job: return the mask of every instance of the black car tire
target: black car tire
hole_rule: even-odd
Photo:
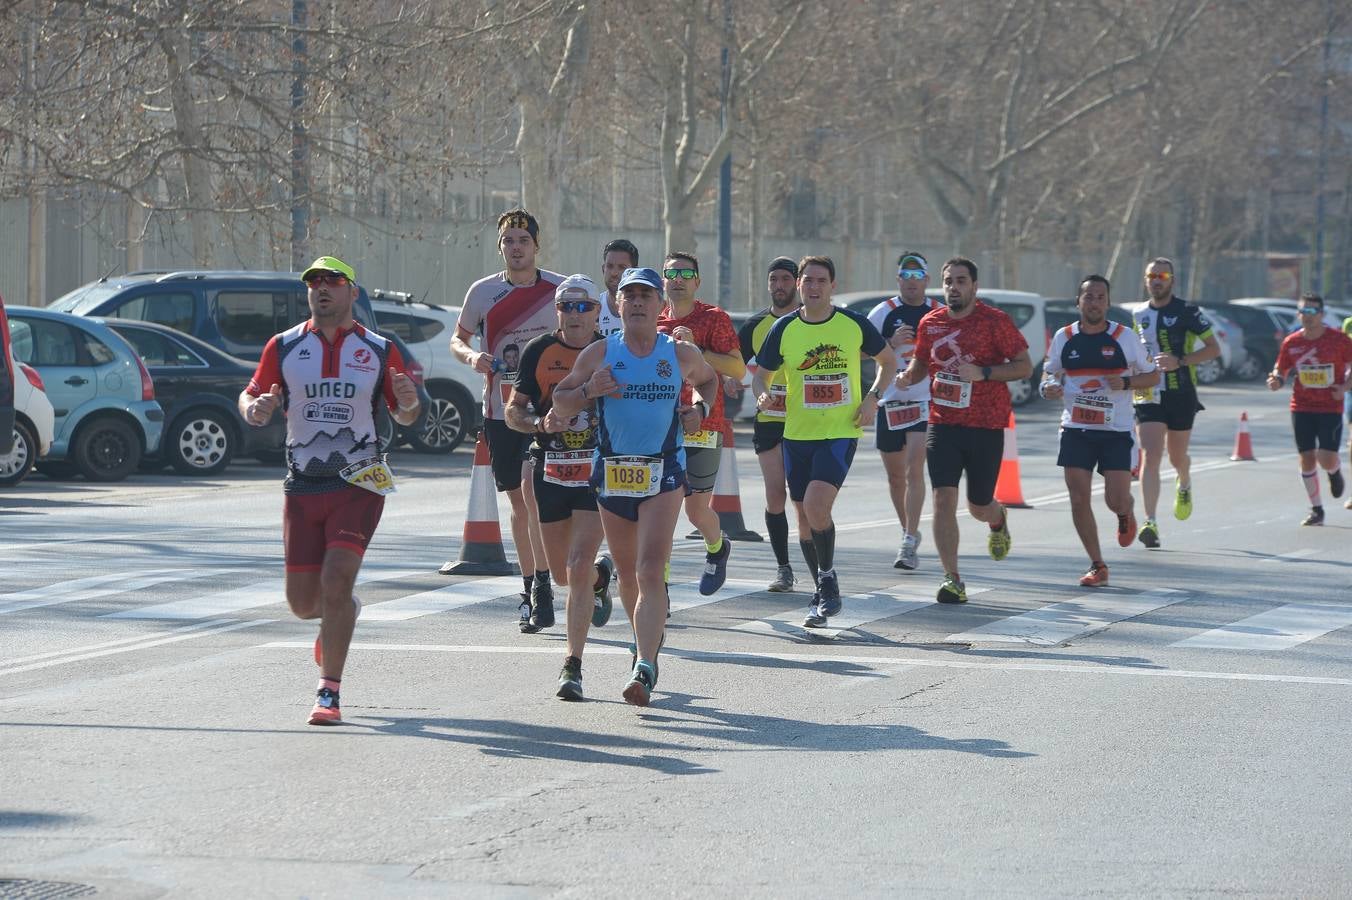
[[[71,459],[79,471],[90,481],[109,482],[121,481],[137,469],[142,453],[140,437],[132,426],[121,419],[110,416],[99,416],[83,424],[77,433],[72,444]]]
[[[13,486],[22,482],[33,469],[38,453],[38,443],[30,428],[22,421],[16,420],[13,427],[14,443],[9,453],[0,457],[0,486]]]
[[[1030,377],[1026,379],[1021,379],[1007,383],[1011,399],[1011,404],[1015,406],[1025,405],[1038,395],[1034,379]]]
[[[199,407],[179,416],[164,434],[161,445],[161,452],[179,474],[205,476],[216,475],[225,469],[232,460],[239,442],[232,425],[223,413],[207,407]]]
[[[475,415],[472,400],[468,401],[451,389],[438,385],[432,385],[428,389],[432,399],[431,404],[424,417],[424,428],[419,434],[410,438],[410,444],[416,452],[427,454],[442,455],[450,453],[464,441]]]

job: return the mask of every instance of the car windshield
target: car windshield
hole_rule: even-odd
[[[76,289],[60,297],[48,304],[48,309],[79,315],[84,314],[92,310],[105,300],[119,292],[121,288],[100,282],[96,282]]]

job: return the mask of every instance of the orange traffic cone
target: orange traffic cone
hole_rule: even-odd
[[[709,508],[718,514],[720,528],[730,540],[758,542],[765,540],[760,534],[747,528],[742,515],[739,482],[735,453],[735,439],[730,421],[724,427],[719,467]],[[702,538],[701,533],[696,529],[686,536],[691,539]]]
[[[1022,495],[1016,435],[1016,424],[1014,415],[1011,409],[1008,424],[1004,433],[1004,447],[994,495],[995,500],[1008,507],[1019,508],[1033,508],[1025,502]]]
[[[448,561],[439,570],[440,575],[510,575],[518,573],[517,566],[507,561],[502,540],[489,453],[485,438],[482,431],[477,438],[471,476],[468,507],[458,561]]]
[[[1234,461],[1257,461],[1253,452],[1246,410],[1241,415],[1235,440],[1234,448],[1230,459]]]

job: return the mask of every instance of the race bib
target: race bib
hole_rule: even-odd
[[[659,458],[644,456],[617,456],[604,458],[604,495],[608,497],[623,497],[640,498],[658,495],[663,468],[663,461]]]
[[[590,449],[576,451],[546,451],[544,455],[544,465],[542,477],[545,482],[563,487],[571,488],[588,486],[593,466],[593,453]]]
[[[691,433],[684,434],[684,445],[688,448],[716,449],[719,445],[721,435],[718,431],[706,430],[701,430]]]
[[[970,407],[972,382],[963,381],[955,374],[944,372],[936,374],[931,385],[931,395],[933,402],[939,405],[952,408],[963,409]]]
[[[1159,402],[1158,395],[1158,388],[1153,387],[1133,390],[1133,403],[1138,405],[1145,404],[1154,404]]]
[[[386,462],[386,456],[384,454],[353,463],[340,470],[339,475],[349,483],[383,496],[392,493],[396,490],[392,474]]]
[[[766,417],[786,418],[787,394],[787,386],[782,384],[773,384],[768,386],[768,405],[761,411]]]
[[[883,403],[883,408],[886,426],[890,430],[902,430],[910,427],[921,420],[922,416],[927,418],[927,409],[924,401],[900,401],[894,400]]]
[[[1308,388],[1329,388],[1333,383],[1333,364],[1324,365],[1303,365],[1298,368],[1298,376],[1301,385]]]
[[[1076,396],[1071,405],[1071,423],[1075,425],[1088,426],[1104,426],[1111,425],[1113,416],[1113,402],[1104,395],[1083,394]]]
[[[808,409],[824,409],[845,406],[851,402],[849,387],[849,376],[846,372],[827,375],[808,375],[804,377],[803,392],[803,408]]]

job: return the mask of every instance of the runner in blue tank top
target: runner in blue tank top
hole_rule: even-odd
[[[646,707],[657,679],[657,657],[664,635],[667,607],[664,571],[685,489],[683,433],[697,430],[719,388],[718,377],[695,345],[659,334],[656,329],[663,302],[661,277],[651,268],[627,269],[619,281],[618,294],[623,331],[582,350],[569,374],[554,390],[553,405],[561,416],[574,415],[595,398],[600,421],[599,446],[593,474],[604,531],[615,565],[621,599],[635,634],[636,653],[632,674],[622,693],[627,703]],[[679,406],[681,382],[693,385],[693,406]]]

